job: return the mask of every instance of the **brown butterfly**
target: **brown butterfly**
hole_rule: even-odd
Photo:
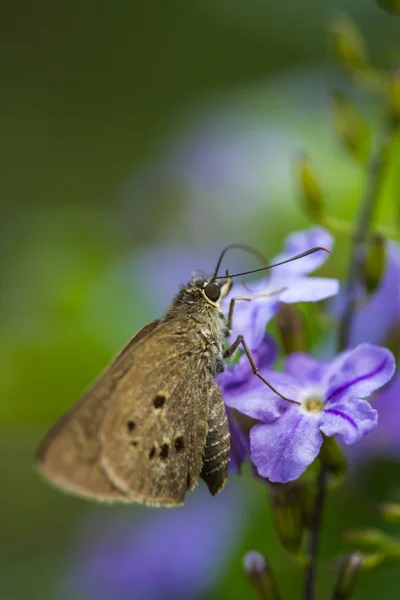
[[[224,487],[227,479],[230,448],[230,437],[226,413],[216,375],[224,370],[224,359],[229,356],[242,344],[255,374],[268,384],[259,374],[242,336],[224,351],[231,324],[235,299],[232,299],[228,319],[221,310],[221,302],[231,288],[233,277],[266,269],[271,267],[220,277],[218,273],[223,256],[230,248],[240,248],[261,256],[247,246],[233,245],[223,249],[213,277],[195,277],[181,289],[162,318],[145,325],[133,338],[88,391],[54,426],[43,441],[38,452],[39,469],[51,482],[69,492],[88,498],[109,502],[120,501],[170,507],[182,505],[187,491],[193,489],[201,476],[214,496]],[[320,249],[315,248],[290,259],[295,259]]]

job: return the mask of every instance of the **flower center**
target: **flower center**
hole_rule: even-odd
[[[312,412],[321,412],[323,409],[324,403],[322,397],[321,397],[317,395],[313,395],[306,398],[303,402],[303,406],[307,411]]]

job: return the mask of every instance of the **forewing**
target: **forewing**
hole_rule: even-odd
[[[155,505],[174,506],[183,504],[185,492],[195,486],[202,468],[204,447],[207,433],[207,426],[209,387],[213,382],[205,361],[201,338],[190,320],[167,321],[140,344],[140,350],[131,369],[118,384],[101,430],[102,456],[102,466],[115,486],[123,491],[130,501]]]
[[[39,470],[55,484],[70,492],[105,501],[124,500],[126,495],[112,483],[100,465],[101,447],[99,431],[119,381],[123,379],[136,359],[135,348],[147,335],[157,327],[159,321],[153,321],[139,331],[86,393],[52,428],[40,445],[37,456]]]

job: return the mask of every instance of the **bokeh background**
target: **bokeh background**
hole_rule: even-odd
[[[351,88],[329,54],[327,32],[333,16],[343,8],[356,19],[378,64],[395,65],[400,53],[400,23],[381,11],[373,0],[301,0],[281,2],[266,0],[163,0],[60,3],[22,0],[2,5],[0,24],[1,217],[0,226],[0,597],[5,600],[118,599],[146,600],[136,567],[165,586],[152,591],[156,598],[253,598],[241,570],[242,554],[253,547],[265,553],[271,561],[285,597],[297,597],[302,572],[280,547],[274,531],[264,488],[246,472],[241,478],[234,478],[216,501],[198,489],[181,514],[130,507],[101,507],[64,495],[46,485],[33,469],[35,447],[48,427],[72,402],[142,324],[158,315],[166,307],[178,284],[185,282],[194,269],[211,269],[222,246],[232,242],[251,243],[270,256],[278,250],[286,233],[310,224],[302,213],[292,175],[292,159],[297,150],[305,150],[313,160],[323,182],[332,216],[352,217],[362,188],[363,171],[346,156],[335,138],[329,118],[330,90],[345,87],[374,123],[379,111],[372,98]],[[400,443],[391,456],[377,460],[371,455],[350,472],[348,484],[329,501],[322,552],[325,559],[343,551],[339,534],[346,527],[379,524],[373,503],[395,497],[400,483],[400,468],[395,460]],[[363,576],[354,598],[399,598],[400,577],[396,565]],[[181,566],[192,547],[197,549],[186,579],[175,565],[162,569],[173,554]],[[330,272],[340,276],[348,248],[342,243],[331,261]],[[320,593],[325,597],[334,576],[331,568],[321,570]],[[380,220],[389,225],[393,219],[393,200],[381,209]],[[250,258],[231,254],[229,267],[252,266]],[[166,583],[175,568],[181,596]]]

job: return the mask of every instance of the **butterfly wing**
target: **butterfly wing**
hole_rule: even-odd
[[[60,420],[45,439],[39,450],[39,467],[44,474],[57,485],[73,493],[104,501],[142,502],[157,505],[174,506],[182,504],[186,490],[194,487],[202,468],[207,431],[208,401],[210,386],[216,386],[204,360],[204,342],[190,319],[161,323],[153,322],[141,330],[82,399]]]
[[[114,485],[125,493],[129,501],[146,503],[152,505],[177,506],[183,504],[185,493],[196,485],[203,463],[203,453],[206,440],[210,388],[216,385],[204,359],[204,341],[197,330],[196,323],[189,319],[179,319],[162,325],[142,343],[131,369],[119,383],[104,420],[101,430],[102,457],[101,465]]]
[[[130,369],[135,356],[134,351],[135,346],[157,327],[159,321],[152,321],[138,332],[85,394],[53,427],[42,442],[37,453],[38,468],[50,481],[68,491],[92,498],[108,501],[124,499],[124,493],[114,486],[102,468],[100,463],[101,447],[99,436],[99,431],[108,407],[111,398],[118,383]]]

